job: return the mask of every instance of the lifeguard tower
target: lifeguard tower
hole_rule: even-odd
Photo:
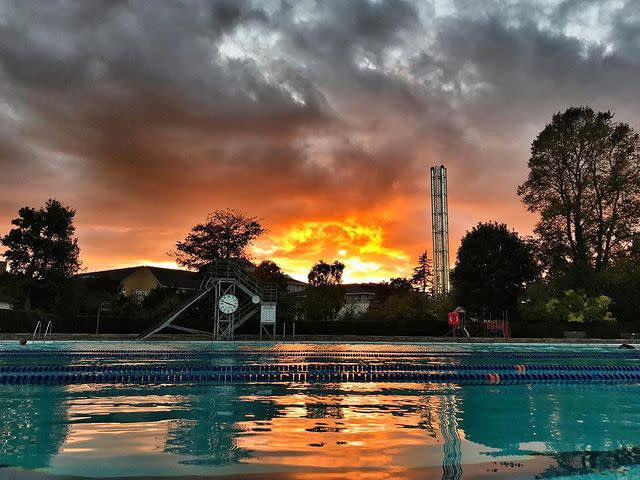
[[[278,291],[276,283],[258,282],[248,271],[250,263],[243,259],[219,259],[209,266],[198,291],[190,298],[170,313],[139,334],[136,340],[144,340],[166,328],[188,333],[203,335],[219,340],[233,340],[235,331],[249,319],[254,316],[260,315],[260,339],[265,333],[268,337],[275,338],[275,319]],[[175,324],[174,322],[186,311],[202,299],[213,294],[213,331],[209,332]]]

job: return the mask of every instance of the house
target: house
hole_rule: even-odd
[[[17,301],[11,297],[0,291],[0,310],[12,310],[17,303]]]
[[[137,266],[124,268],[92,272],[75,275],[78,279],[107,279],[118,282],[120,284],[123,294],[128,297],[133,296],[142,299],[154,289],[159,287],[172,289],[179,293],[183,293],[192,291],[196,291],[200,288],[201,277],[199,273],[184,270],[163,268],[151,266]]]
[[[345,291],[344,303],[338,314],[338,319],[348,313],[358,315],[366,313],[372,301],[376,294],[371,284],[343,284]]]
[[[376,295],[376,284],[366,283],[360,284],[344,284],[340,285],[344,292],[343,303],[337,315],[337,319],[343,318],[346,314],[355,315],[360,315],[367,312],[372,301]],[[290,279],[294,282],[287,282],[288,291],[296,293],[298,298],[302,299],[306,297],[306,288],[310,286],[306,283]],[[299,313],[298,320],[304,320],[304,313]]]
[[[303,292],[307,288],[308,284],[302,281],[297,280],[290,276],[285,274],[285,277],[287,293],[296,293]]]

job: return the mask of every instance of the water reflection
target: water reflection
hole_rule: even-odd
[[[190,413],[188,419],[170,422],[164,451],[191,457],[191,459],[183,460],[183,464],[204,465],[218,465],[238,463],[250,457],[250,451],[239,446],[239,438],[251,432],[243,423],[246,418],[250,418],[252,422],[258,425],[267,423],[278,414],[276,405],[267,399],[255,398],[253,402],[241,398],[243,386],[223,385],[196,388],[195,394],[181,397],[181,407]]]
[[[606,451],[640,444],[640,432],[637,428],[640,417],[640,413],[635,406],[640,387],[636,385],[517,385],[505,387],[466,387],[460,391],[460,406],[459,423],[468,440],[498,450],[493,454],[503,456],[527,454],[531,452],[550,452],[548,453],[594,450]]]
[[[303,385],[237,385],[128,387],[92,386],[55,387],[5,386],[0,401],[0,463],[57,474],[87,476],[97,471],[106,476],[236,474],[303,472],[307,475],[355,472],[373,478],[389,475],[441,478],[452,480],[482,476],[541,475],[549,477],[615,469],[638,465],[640,436],[636,426],[640,420],[640,412],[633,408],[640,386],[495,386],[459,387],[442,385],[347,383]]]
[[[31,469],[46,467],[49,463],[52,456],[58,453],[67,436],[68,426],[66,420],[66,396],[62,388],[51,387],[46,396],[33,392],[34,388],[25,390],[22,386],[3,386],[0,401],[0,464],[7,465],[18,465]]]

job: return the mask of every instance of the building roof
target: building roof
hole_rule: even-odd
[[[288,284],[292,284],[304,286],[308,286],[308,283],[303,281],[298,280],[294,278],[287,274],[284,274],[285,280]]]
[[[74,278],[89,279],[103,279],[105,278],[119,282],[123,281],[125,279],[140,269],[145,267],[143,266],[136,266],[134,267],[129,267],[116,269],[106,270],[76,274]]]
[[[163,268],[150,266],[148,268],[162,286],[167,287],[193,289],[200,289],[201,278],[200,274],[196,272],[184,270]]]
[[[164,268],[159,267],[142,265],[143,266],[128,267],[124,268],[83,273],[76,275],[76,278],[94,279],[107,278],[119,282],[123,281],[141,269],[148,269],[158,281],[161,286],[166,287],[192,289],[198,289],[200,285],[200,278],[199,273],[185,270]]]

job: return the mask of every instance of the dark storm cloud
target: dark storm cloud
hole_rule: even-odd
[[[640,23],[637,2],[515,1],[408,2],[403,0],[303,1],[62,1],[0,0],[0,118],[1,218],[9,219],[21,205],[57,196],[77,207],[91,256],[121,234],[122,249],[134,248],[132,239],[163,230],[141,252],[170,250],[167,238],[178,236],[208,211],[231,205],[262,216],[274,232],[301,221],[356,217],[388,223],[393,246],[413,252],[427,237],[428,224],[415,221],[427,215],[426,164],[446,163],[450,169],[453,237],[457,236],[479,219],[496,218],[527,231],[533,221],[519,206],[514,187],[524,179],[529,142],[555,112],[575,103],[616,111],[621,119],[640,129],[640,105],[635,86],[640,80]],[[100,228],[109,228],[108,241],[98,242]],[[403,211],[388,211],[395,204]]]

